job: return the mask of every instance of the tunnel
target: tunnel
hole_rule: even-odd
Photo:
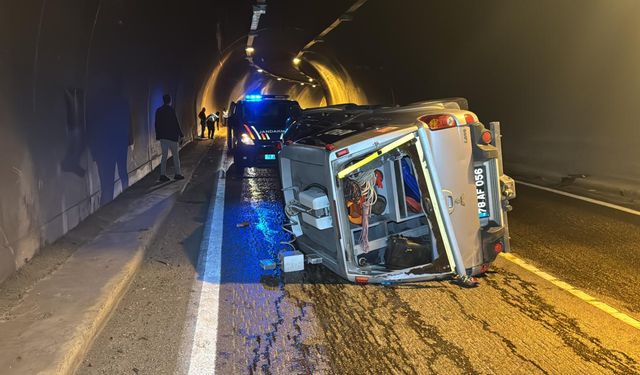
[[[395,2],[338,0],[318,2],[301,2],[286,0],[172,2],[97,0],[49,0],[14,2],[4,0],[0,9],[1,45],[0,54],[2,145],[0,196],[0,281],[31,260],[41,247],[50,244],[154,169],[159,163],[159,147],[154,137],[153,115],[164,94],[170,94],[188,141],[197,135],[197,113],[201,107],[221,110],[247,93],[288,94],[305,108],[345,103],[397,106],[432,98],[465,97],[482,121],[501,121],[503,129],[505,167],[510,174],[560,184],[567,183],[632,202],[640,192],[640,131],[635,119],[640,91],[640,33],[635,21],[640,5],[636,0],[493,1],[402,1]]]
[[[640,255],[640,128],[635,119],[640,98],[640,0],[305,0],[0,0],[0,374],[241,374],[640,373],[640,284],[636,281]],[[245,113],[264,111],[269,100],[287,112],[274,127]],[[217,111],[222,119],[205,133],[204,125]],[[176,121],[169,139],[157,124]],[[253,164],[240,152],[249,149],[257,155]]]

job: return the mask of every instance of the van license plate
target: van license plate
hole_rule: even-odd
[[[265,160],[276,160],[276,155],[274,154],[265,154],[264,157]]]
[[[476,190],[478,210],[479,219],[490,217],[487,191],[486,170],[485,166],[475,166],[474,169],[474,178]]]

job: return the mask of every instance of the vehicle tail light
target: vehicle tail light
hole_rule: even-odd
[[[502,252],[503,250],[503,246],[502,242],[499,241],[494,244],[494,252],[497,254]]]
[[[251,130],[248,125],[244,124],[244,127],[247,133],[251,140],[254,140],[255,138],[252,131]]]
[[[336,157],[341,157],[345,155],[349,154],[349,152],[348,148],[346,148],[336,152]]]
[[[355,279],[355,283],[361,285],[369,284],[368,283],[369,278],[365,276],[356,276]]]
[[[290,145],[294,142],[292,140],[288,140],[284,143],[287,145]]]
[[[282,150],[282,143],[278,142],[275,146],[277,150],[280,150],[278,151]]]
[[[470,124],[475,123],[475,118],[470,114],[465,114],[464,116],[466,124]]]
[[[434,115],[426,115],[419,118],[420,121],[424,123],[428,126],[430,130],[437,130],[449,128],[454,127],[457,125],[455,118],[451,115],[443,114],[438,114]]]
[[[247,134],[242,132],[240,141],[244,144],[247,145],[254,145],[254,140]]]
[[[492,135],[490,131],[486,130],[487,131],[482,132],[481,137],[482,142],[483,142],[486,144],[490,144],[492,141]]]
[[[326,144],[325,147],[326,150],[329,151],[333,151],[335,148],[336,147],[332,144]]]

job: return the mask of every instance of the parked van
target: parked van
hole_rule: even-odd
[[[279,164],[287,214],[299,249],[309,257],[321,263],[342,277],[357,283],[387,283],[440,279],[454,277],[468,285],[474,283],[471,277],[485,272],[498,253],[510,251],[507,213],[510,209],[509,200],[515,197],[515,181],[503,174],[500,127],[499,123],[491,123],[487,129],[469,109],[465,99],[444,99],[419,103],[403,107],[381,108],[346,106],[341,114],[333,107],[324,112],[320,108],[302,116],[297,126],[303,130],[300,137],[290,134],[286,145],[279,153]]]

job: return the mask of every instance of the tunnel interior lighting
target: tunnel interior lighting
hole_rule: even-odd
[[[300,82],[300,85],[303,86],[306,84],[304,82]]]
[[[314,88],[316,88],[318,86],[314,84],[314,85],[311,86]]]
[[[255,48],[250,46],[249,46],[245,48],[245,52],[248,54],[251,54],[255,52]]]
[[[292,60],[295,65],[297,65],[301,63],[301,59],[297,57],[296,57]]]
[[[245,100],[250,101],[261,101],[262,99],[262,95],[254,94],[250,94],[245,96]]]
[[[257,69],[258,74],[259,73],[263,73],[265,71],[262,69]]]
[[[278,81],[282,81],[282,78],[280,77],[277,78]]]
[[[313,82],[313,80],[314,79],[310,78],[309,77],[308,82]]]

